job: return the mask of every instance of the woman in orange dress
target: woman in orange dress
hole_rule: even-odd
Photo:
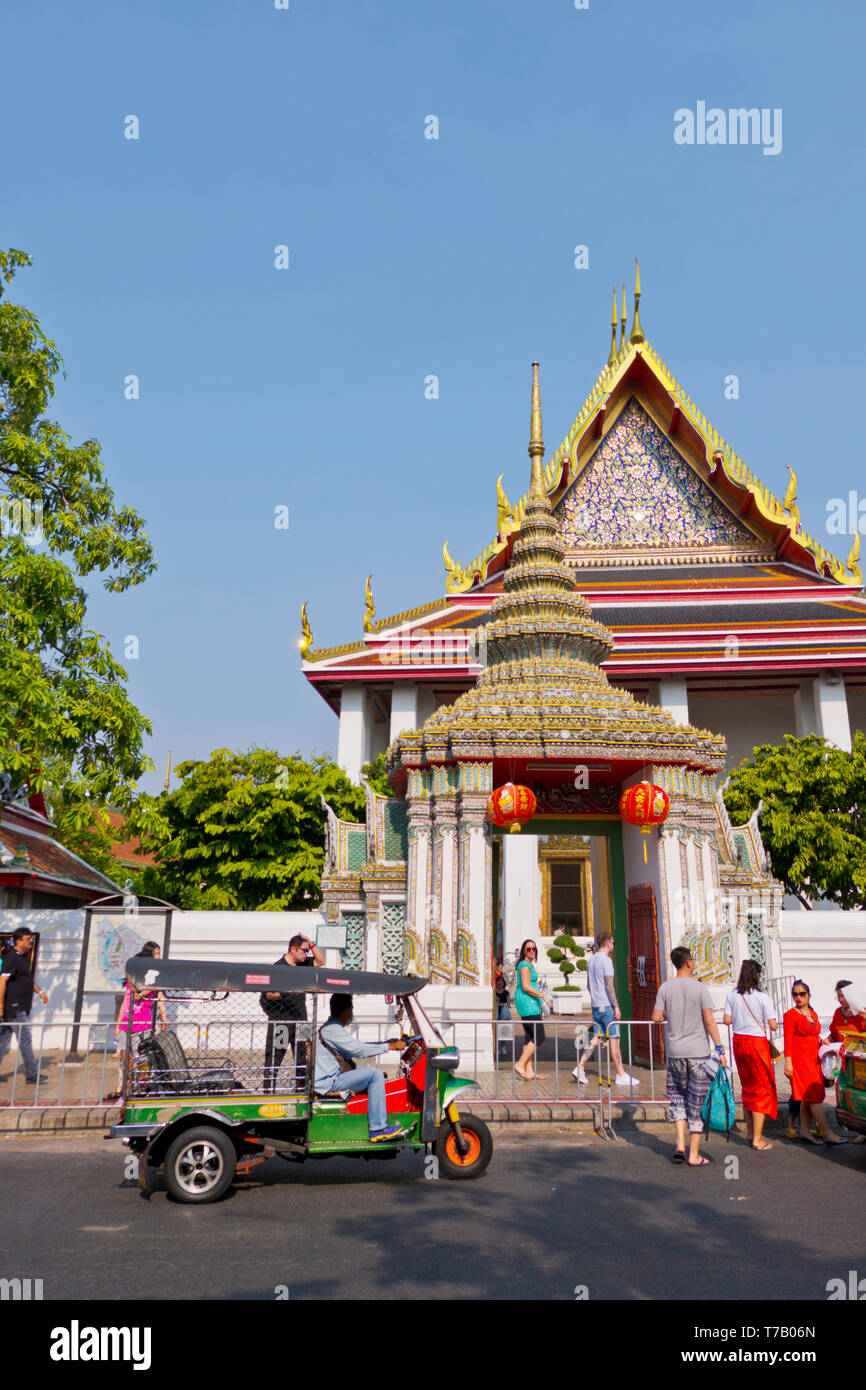
[[[783,1019],[785,1060],[784,1071],[791,1084],[793,1100],[800,1102],[800,1141],[809,1144],[819,1143],[809,1134],[810,1119],[814,1120],[825,1144],[829,1146],[849,1142],[832,1134],[824,1112],[824,1082],[818,1059],[818,1050],[822,1041],[819,1018],[810,1007],[810,990],[803,980],[796,980],[791,988],[795,1006],[786,1012]]]

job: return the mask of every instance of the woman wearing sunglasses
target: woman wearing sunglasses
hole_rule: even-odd
[[[525,1080],[543,1079],[533,1070],[527,1070],[532,1064],[532,1059],[537,1047],[541,1047],[545,1039],[545,1031],[541,1023],[542,1015],[541,1003],[543,995],[538,986],[537,965],[537,945],[529,938],[521,946],[516,966],[516,983],[514,1002],[523,1025],[526,1042],[520,1057],[513,1069]]]
[[[818,1059],[819,1047],[822,1041],[819,1018],[811,1008],[809,987],[801,980],[796,980],[792,987],[794,1006],[786,1012],[783,1019],[785,1060],[784,1072],[791,1084],[793,1100],[800,1102],[800,1131],[798,1137],[801,1142],[814,1145],[819,1142],[810,1135],[810,1123],[813,1118],[825,1145],[848,1143],[847,1139],[834,1136],[829,1127],[824,1111],[824,1082]]]

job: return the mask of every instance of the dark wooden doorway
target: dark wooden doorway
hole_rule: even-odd
[[[628,891],[628,975],[634,1020],[650,1020],[660,982],[656,909],[654,890],[652,884],[633,885]],[[653,1064],[664,1064],[664,1051],[662,1039],[662,1025],[656,1025],[649,1028],[641,1027],[633,1029],[633,1053],[638,1060],[649,1062],[651,1044]]]

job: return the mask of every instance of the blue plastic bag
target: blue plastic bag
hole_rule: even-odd
[[[735,1103],[731,1082],[725,1067],[718,1066],[702,1105],[701,1116],[708,1133],[712,1131],[726,1134],[728,1138],[735,1121]]]

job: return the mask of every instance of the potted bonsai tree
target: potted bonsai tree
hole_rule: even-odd
[[[577,1001],[572,997],[581,993],[580,984],[571,983],[571,976],[586,969],[584,950],[570,934],[563,932],[555,937],[553,945],[547,952],[547,958],[554,964],[558,966],[561,974],[565,976],[566,983],[555,987],[553,991],[554,999],[554,1013],[569,1013],[574,1011]]]

